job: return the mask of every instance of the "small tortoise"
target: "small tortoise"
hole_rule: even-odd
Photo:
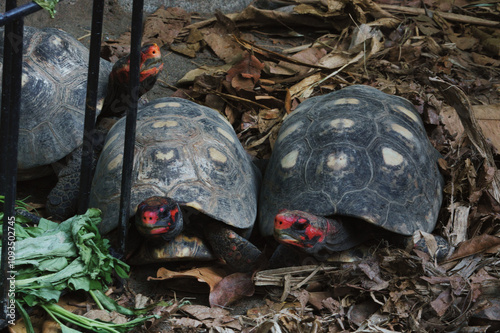
[[[88,50],[76,39],[62,30],[51,28],[39,29],[25,26],[24,32],[22,81],[18,162],[18,176],[20,180],[32,179],[44,176],[54,171],[58,174],[59,182],[48,196],[47,209],[50,215],[58,219],[64,219],[75,213],[77,197],[83,134],[88,66]],[[119,61],[114,65],[101,58],[99,81],[97,95],[98,99],[96,112],[98,116],[105,103],[109,114],[115,114],[117,109],[123,111],[123,104],[128,102],[126,86],[129,80],[123,82],[122,78],[128,79],[128,57]],[[160,50],[157,45],[147,45],[142,50],[141,78],[142,84],[140,94],[152,87],[162,66]],[[3,62],[3,40],[0,40],[0,76]]]
[[[130,215],[135,215],[136,226],[140,233],[157,242],[148,242],[155,245],[153,253],[161,253],[151,260],[209,259],[215,257],[224,259],[228,265],[237,271],[247,271],[254,267],[261,252],[246,239],[252,230],[257,213],[257,198],[260,181],[260,172],[253,164],[238,139],[232,127],[223,116],[214,110],[180,98],[160,98],[140,109],[138,115],[132,181]],[[125,121],[122,119],[115,124],[110,131],[97,166],[92,188],[90,205],[102,210],[101,232],[106,233],[118,226]],[[205,250],[211,249],[212,256]],[[198,247],[204,250],[197,252]]]
[[[433,147],[427,138],[421,118],[412,104],[404,98],[389,95],[371,87],[358,85],[306,100],[285,119],[281,128],[263,181],[260,200],[260,230],[264,236],[273,235],[281,243],[291,245],[323,261],[332,251],[346,250],[368,239],[386,234],[412,235],[417,230],[431,232],[435,227],[442,200],[443,179],[439,172],[437,162],[440,155]]]

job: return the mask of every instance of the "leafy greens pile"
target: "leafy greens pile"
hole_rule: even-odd
[[[118,305],[102,293],[111,285],[114,272],[121,278],[127,278],[129,266],[109,254],[109,241],[101,236],[97,227],[101,220],[99,209],[90,209],[83,215],[77,215],[59,224],[42,218],[36,227],[27,227],[20,223],[15,223],[16,243],[15,255],[16,285],[15,295],[17,308],[25,320],[29,332],[33,331],[24,307],[40,306],[47,311],[49,315],[60,323],[63,333],[72,333],[77,331],[64,325],[59,319],[72,323],[83,328],[99,332],[127,332],[134,326],[154,316],[138,318],[123,324],[106,323],[76,315],[55,304],[59,299],[63,291],[81,290],[88,291],[101,309],[105,308],[127,315],[135,315],[144,313],[144,311],[133,311]],[[22,222],[24,217],[17,217],[16,221]]]
[[[74,290],[103,290],[112,283],[112,275],[114,270],[122,278],[127,278],[128,265],[110,255],[108,251],[109,247],[109,241],[101,236],[96,226],[100,223],[100,211],[96,209],[90,209],[83,215],[77,215],[59,224],[42,218],[37,227],[23,227],[16,223],[16,249],[15,264],[17,272],[16,279],[16,298],[21,300],[30,307],[42,302],[57,301],[63,289]]]

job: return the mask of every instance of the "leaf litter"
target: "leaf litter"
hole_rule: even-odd
[[[401,332],[405,331],[432,332],[460,330],[466,332],[486,332],[500,329],[500,197],[498,164],[500,143],[498,110],[500,103],[500,8],[497,2],[477,1],[307,0],[258,0],[240,13],[228,14],[216,13],[212,19],[194,21],[193,16],[177,8],[160,8],[146,20],[143,39],[194,59],[201,50],[207,49],[224,64],[213,67],[203,65],[185,75],[172,89],[175,96],[189,99],[216,109],[231,122],[248,153],[259,160],[270,156],[282,120],[305,99],[355,84],[365,84],[409,99],[421,114],[431,141],[444,157],[438,162],[446,181],[445,196],[435,232],[446,238],[452,246],[451,256],[438,263],[430,253],[393,248],[383,241],[368,245],[367,255],[350,262],[339,257],[325,263],[308,262],[305,266],[259,271],[253,276],[229,275],[212,267],[199,268],[178,272],[161,268],[153,279],[195,278],[209,285],[210,295],[206,305],[181,305],[177,299],[174,307],[160,307],[155,309],[169,329],[154,322],[142,331],[281,332]],[[116,40],[106,41],[101,53],[109,59],[116,59],[127,50],[129,36],[125,35]],[[230,308],[251,295],[261,298],[260,306],[248,306],[240,315],[232,315]],[[132,289],[121,302],[130,302],[136,297]]]

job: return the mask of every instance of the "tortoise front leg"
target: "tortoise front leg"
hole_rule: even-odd
[[[250,272],[258,268],[262,263],[263,257],[261,251],[254,245],[246,239],[238,234],[233,230],[229,228],[222,223],[218,222],[213,222],[204,227],[205,237],[209,243],[215,255],[219,258],[224,260],[234,271],[241,272]]]

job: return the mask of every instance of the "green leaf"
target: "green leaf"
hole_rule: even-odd
[[[94,290],[90,292],[94,299],[98,299],[96,300],[101,303],[104,308],[109,311],[114,311],[119,313],[125,315],[131,316],[135,314],[135,311],[132,310],[119,305],[117,302],[107,296],[99,290]]]
[[[57,3],[60,1],[58,0],[33,0],[44,9],[48,11],[52,19],[53,18],[54,18],[56,12],[55,8]]]

